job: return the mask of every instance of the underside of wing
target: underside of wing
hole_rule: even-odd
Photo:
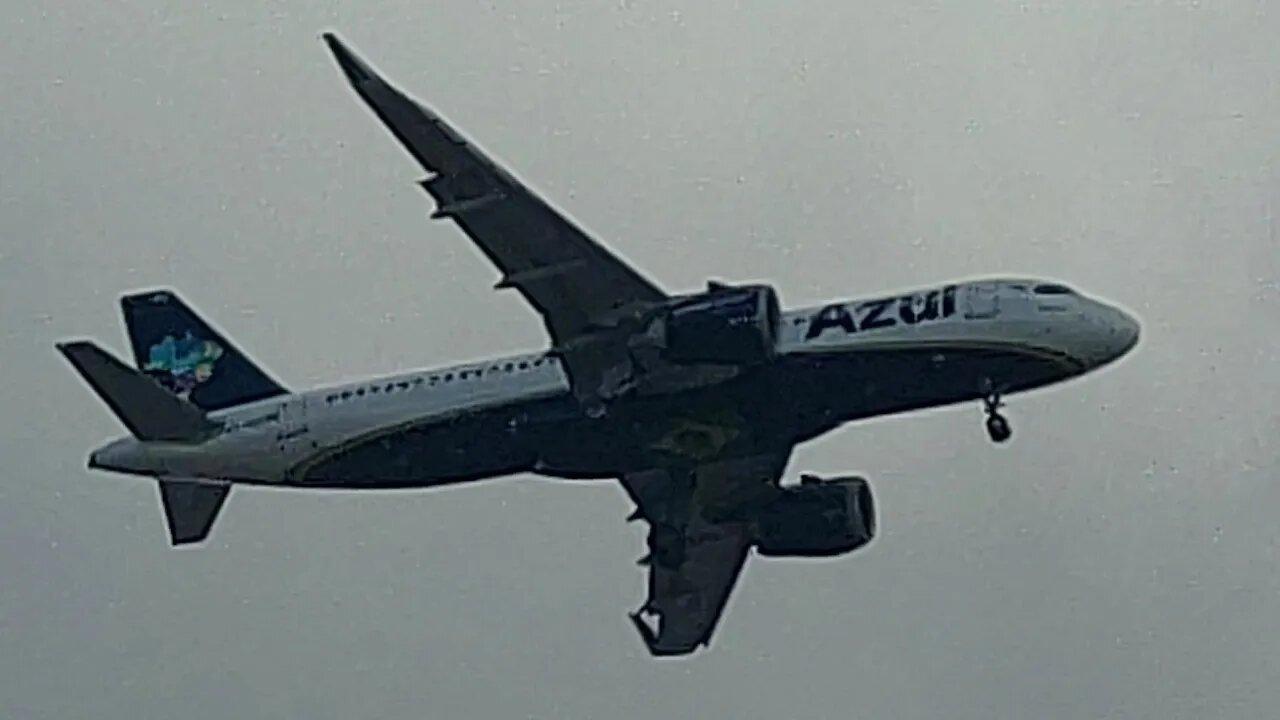
[[[632,308],[666,300],[665,293],[595,241],[462,136],[439,115],[408,97],[383,79],[331,33],[323,37],[354,88],[389,130],[431,175],[420,184],[438,202],[433,217],[452,219],[499,269],[503,277],[497,286],[517,288],[542,315],[556,347],[566,346],[598,324],[608,325],[618,314],[627,315]]]
[[[642,610],[630,616],[651,653],[657,656],[687,655],[703,644],[707,646],[750,552],[751,539],[745,526],[721,525],[708,528],[696,536],[688,538],[681,564],[667,567],[652,560],[649,581],[649,598]],[[656,629],[644,620],[645,613],[657,617]]]
[[[637,505],[636,518],[649,522],[649,555],[641,561],[649,567],[648,596],[641,610],[631,616],[650,652],[656,656],[687,655],[708,644],[751,551],[754,538],[751,511],[778,497],[778,482],[789,456],[789,451],[703,464],[687,472],[668,467],[622,476],[622,485]],[[656,627],[645,621],[645,616],[656,617]]]

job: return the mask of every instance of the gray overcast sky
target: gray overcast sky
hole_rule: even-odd
[[[1280,19],[1262,0],[991,2],[460,2],[387,0],[208,4],[70,1],[0,5],[0,359],[4,477],[0,481],[0,718],[28,719],[421,718],[1269,718],[1280,701],[1277,356],[1280,352],[1280,255],[1277,251]],[[651,661],[625,617],[643,598],[643,527],[623,524],[631,506],[614,483],[577,485],[515,479],[453,490],[369,496],[238,490],[206,548],[171,551],[151,485],[83,470],[86,450],[123,429],[52,350],[55,339],[86,335],[125,351],[115,298],[140,286],[174,286],[293,387],[542,346],[542,327],[518,296],[491,290],[497,273],[452,225],[430,222],[417,167],[350,91],[318,37],[333,28],[402,87],[434,106],[535,188],[667,288],[693,288],[709,278],[772,280],[791,306],[989,273],[1056,277],[1136,311],[1145,324],[1139,352],[1097,376],[1011,401],[1014,443],[992,448],[972,406],[854,425],[801,449],[789,471],[866,472],[881,499],[882,537],[868,550],[834,562],[752,561],[708,652],[686,661]]]

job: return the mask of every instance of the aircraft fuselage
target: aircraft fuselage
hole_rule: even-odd
[[[304,488],[397,488],[430,487],[526,472],[571,479],[612,478],[630,470],[651,466],[654,456],[695,461],[700,455],[765,435],[803,442],[855,420],[975,400],[994,390],[1007,395],[1067,380],[1112,362],[1135,346],[1138,323],[1119,309],[1054,283],[1032,280],[989,280],[951,284],[783,313],[776,360],[715,385],[669,395],[619,400],[604,418],[587,418],[570,393],[568,378],[556,357],[536,353],[403,373],[278,397],[209,414],[223,426],[218,436],[201,444],[146,442],[124,437],[93,452],[90,467],[149,476],[163,475]]]

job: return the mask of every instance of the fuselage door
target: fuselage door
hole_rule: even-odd
[[[974,283],[968,285],[966,289],[966,302],[965,317],[970,318],[993,318],[999,313],[999,286],[994,283]]]
[[[296,395],[288,398],[280,408],[280,423],[278,427],[277,442],[283,451],[297,444],[308,432],[307,423],[306,400],[304,395]]]

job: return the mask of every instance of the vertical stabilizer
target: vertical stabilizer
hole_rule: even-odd
[[[285,388],[269,376],[221,333],[213,328],[172,290],[158,289],[127,295],[121,299],[121,308],[129,339],[138,368],[154,378],[170,391],[206,411],[214,411],[286,394]]]

